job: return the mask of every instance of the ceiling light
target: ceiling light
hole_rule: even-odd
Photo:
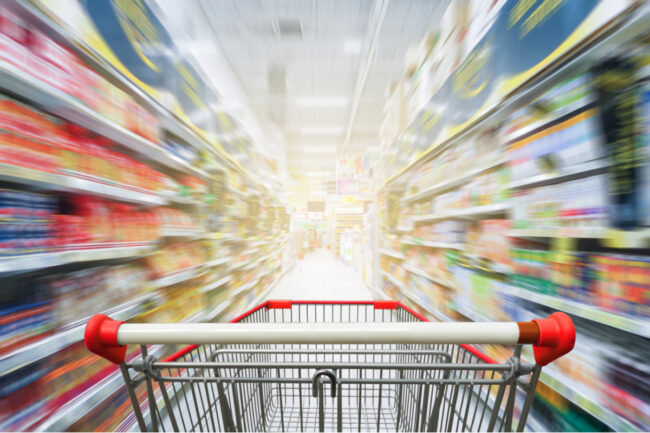
[[[312,172],[306,172],[305,174],[310,177],[319,177],[330,176],[334,173],[326,171],[314,171]]]
[[[345,54],[355,55],[360,53],[362,46],[362,40],[359,38],[354,38],[346,40],[345,39],[343,46],[343,50]]]
[[[334,135],[339,134],[343,132],[343,127],[304,127],[299,129],[302,134],[321,135]]]
[[[348,102],[348,98],[344,97],[300,97],[295,99],[295,104],[300,107],[339,107],[346,106]]]
[[[336,153],[338,147],[334,146],[306,146],[301,149],[305,153],[317,154],[324,153]]]

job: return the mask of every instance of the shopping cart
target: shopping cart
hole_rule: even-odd
[[[456,323],[432,323],[400,303],[389,301],[343,302],[268,301],[228,323],[178,324],[124,324],[99,314],[89,321],[85,334],[86,345],[92,351],[120,365],[138,424],[142,431],[425,431],[511,431],[517,418],[516,430],[523,430],[542,366],[572,350],[575,339],[573,324],[567,314],[559,313],[530,322]],[[513,356],[503,363],[497,363],[469,344],[514,345]],[[193,344],[160,361],[148,354],[153,344]],[[124,362],[126,344],[139,344],[143,357],[139,362]],[[520,360],[521,344],[533,344],[536,365]]]

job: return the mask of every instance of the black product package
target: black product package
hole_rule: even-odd
[[[598,64],[595,69],[601,123],[605,139],[606,152],[612,164],[609,170],[610,212],[611,226],[621,229],[631,229],[637,227],[641,218],[639,200],[640,165],[642,164],[642,154],[638,145],[638,136],[639,122],[638,115],[639,91],[635,76],[635,65],[631,60],[621,56],[612,56]]]

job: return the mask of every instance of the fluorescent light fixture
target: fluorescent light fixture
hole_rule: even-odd
[[[299,129],[302,134],[319,135],[335,135],[340,134],[344,131],[342,127],[304,127]]]
[[[359,54],[361,50],[362,46],[362,40],[359,38],[352,38],[344,41],[343,48],[344,53],[347,54],[352,55]]]
[[[334,146],[304,146],[301,150],[305,153],[315,154],[328,153],[336,153],[338,147]]]
[[[300,107],[340,107],[348,105],[348,98],[344,97],[340,97],[300,97],[295,99],[295,104]]]

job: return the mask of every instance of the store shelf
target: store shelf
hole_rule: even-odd
[[[454,288],[456,286],[453,282],[431,275],[425,271],[411,264],[407,263],[402,267],[406,270],[414,274],[418,275],[427,279],[437,284],[450,288]]]
[[[228,275],[227,275],[215,281],[206,285],[206,286],[202,287],[199,292],[205,292],[213,290],[224,285],[232,280],[232,276]]]
[[[552,111],[552,117],[540,120],[537,121],[516,130],[511,133],[506,135],[502,138],[504,142],[514,142],[520,140],[527,135],[546,128],[550,125],[554,123],[559,119],[575,115],[585,110],[596,102],[594,94],[589,94],[561,108],[554,108]]]
[[[605,172],[610,165],[609,161],[601,160],[595,160],[571,167],[565,168],[561,170],[542,174],[515,181],[507,184],[506,188],[511,189],[520,189],[538,187],[562,182],[575,179],[583,176],[592,175]]]
[[[609,312],[590,305],[554,296],[539,293],[510,285],[508,293],[518,297],[538,304],[543,305],[613,327],[648,338],[650,338],[650,321],[641,317],[626,316],[626,315]]]
[[[206,321],[212,320],[224,311],[230,306],[230,300],[224,302],[220,302],[218,306],[213,309],[213,310],[206,314],[203,320],[208,320]]]
[[[134,245],[126,245],[122,244],[119,246],[99,248],[92,248],[53,252],[20,255],[0,258],[0,273],[17,272],[22,272],[64,265],[74,263],[126,258],[143,256],[152,252],[154,248],[153,244],[148,243],[146,244],[138,243]]]
[[[450,322],[455,321],[444,313],[423,302],[417,295],[414,291],[408,290],[403,290],[403,293],[413,302],[417,305],[422,308],[438,320],[442,322]]]
[[[208,237],[213,240],[217,240],[223,242],[245,242],[246,240],[240,236],[228,234],[225,235],[221,234],[213,234]]]
[[[612,411],[603,406],[603,404],[581,393],[578,386],[573,386],[566,378],[558,377],[543,368],[540,377],[541,381],[578,406],[610,427],[615,431],[639,431],[639,427],[635,426]]]
[[[401,290],[406,290],[403,285],[404,283],[389,273],[383,270],[380,273],[394,285],[400,289]]]
[[[572,386],[566,378],[557,377],[554,373],[549,373],[548,369],[543,369],[540,378],[541,381],[566,398],[603,422],[612,428],[616,431],[638,431],[639,429],[628,422],[611,411],[603,407],[603,405],[586,396],[579,391],[579,387]],[[459,307],[458,312],[474,322],[493,321],[475,313]]]
[[[259,281],[259,277],[255,277],[250,281],[237,288],[232,292],[230,296],[234,297],[249,290],[251,288]]]
[[[62,407],[58,408],[57,412],[35,428],[34,431],[66,431],[82,416],[88,413],[118,391],[125,389],[125,383],[121,372],[119,369],[108,376]],[[149,354],[156,356],[164,350],[165,346],[159,346],[150,350]],[[133,361],[141,359],[141,355],[138,355]]]
[[[444,249],[463,250],[465,247],[465,245],[461,243],[454,243],[438,242],[424,241],[419,239],[411,238],[403,239],[401,244],[420,246],[424,247]]]
[[[575,238],[598,239],[604,237],[605,229],[601,227],[577,227],[573,228],[549,229],[514,229],[508,231],[508,236],[514,237],[531,238],[539,237],[540,238],[565,238],[563,237]]]
[[[67,329],[61,330],[52,335],[16,350],[0,358],[0,377],[50,356],[72,344],[82,341],[85,327],[90,317],[87,317],[70,324]],[[127,320],[135,316],[142,311],[142,306],[145,302],[155,298],[156,293],[148,293],[111,309],[101,312],[116,320]]]
[[[222,257],[224,258],[219,258],[205,263],[204,266],[207,267],[212,267],[221,265],[226,264],[231,262],[231,258],[227,257]]]
[[[164,227],[162,231],[162,237],[171,237],[194,238],[201,238],[205,236],[205,231],[202,229],[174,228],[176,227]]]
[[[201,266],[195,266],[189,268],[180,270],[160,278],[154,281],[153,286],[157,288],[167,287],[173,285],[195,278],[202,274]]]
[[[127,148],[140,154],[148,159],[155,161],[173,169],[206,177],[206,172],[193,168],[191,164],[175,156],[156,144],[126,129],[78,102],[71,97],[59,90],[6,62],[0,62],[0,88],[28,100],[49,112],[114,141]]]
[[[494,204],[459,209],[451,211],[413,217],[412,220],[414,223],[418,223],[442,220],[455,219],[481,219],[488,216],[502,215],[506,213],[510,210],[511,206],[509,203],[498,203]]]
[[[405,258],[401,253],[385,248],[383,248],[378,251],[383,255],[384,255],[395,258],[400,260],[404,260]]]
[[[51,173],[10,164],[0,163],[0,180],[32,186],[43,189],[66,192],[88,194],[106,198],[149,206],[164,205],[166,201],[154,193],[143,192],[127,186],[115,186],[105,182],[67,175]]]
[[[500,158],[492,162],[481,166],[477,169],[472,170],[465,174],[453,178],[429,187],[415,194],[405,197],[402,201],[406,203],[422,199],[434,194],[459,187],[466,184],[478,175],[489,170],[497,167],[506,163],[508,159]]]
[[[602,227],[566,227],[568,228],[548,229],[516,229],[508,231],[508,236],[526,238],[567,238],[590,239],[598,239],[602,245],[612,248],[646,248],[650,247],[650,229],[624,230],[619,230]]]
[[[244,267],[249,265],[251,263],[248,261],[240,261],[242,262],[237,262],[232,264],[229,269],[229,271],[233,271]]]
[[[183,197],[176,195],[162,195],[163,199],[168,202],[173,203],[187,205],[199,205],[202,203],[194,199],[187,197]]]
[[[591,68],[595,59],[627,42],[631,41],[646,33],[647,29],[647,21],[650,14],[650,8],[646,6],[640,8],[631,15],[624,14],[607,24],[613,32],[601,32],[602,37],[594,37],[588,46],[584,46],[579,50],[574,50],[561,56],[545,69],[550,72],[543,74],[537,74],[511,91],[507,97],[490,108],[485,110],[482,116],[448,138],[436,144],[422,154],[416,159],[399,168],[385,180],[378,190],[384,190],[403,176],[430,159],[444,149],[454,145],[482,128],[490,127],[495,123],[504,119],[506,115],[533,101],[541,94],[548,90],[555,84],[559,83]],[[395,140],[400,140],[402,134]]]

